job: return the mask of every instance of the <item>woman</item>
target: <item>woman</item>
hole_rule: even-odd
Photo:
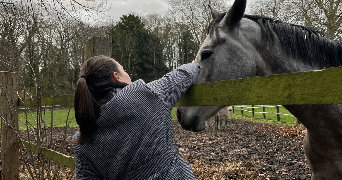
[[[134,179],[195,179],[189,163],[185,162],[179,154],[177,147],[173,142],[171,111],[177,102],[186,91],[195,81],[200,71],[200,65],[196,63],[184,64],[160,79],[146,84],[143,80],[138,80],[132,83],[130,78],[121,65],[113,59],[105,56],[97,56],[88,59],[81,69],[81,77],[77,83],[75,93],[75,117],[80,129],[74,136],[75,143],[73,147],[75,158],[77,179],[125,179],[129,180]]]

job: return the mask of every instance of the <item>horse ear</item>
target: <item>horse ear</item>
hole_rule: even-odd
[[[243,16],[245,11],[247,0],[235,0],[234,4],[232,6],[227,13],[224,18],[225,21],[229,27],[234,27],[239,23]]]
[[[211,11],[212,17],[214,21],[218,16],[219,14],[219,12],[212,8],[211,5],[208,5]]]

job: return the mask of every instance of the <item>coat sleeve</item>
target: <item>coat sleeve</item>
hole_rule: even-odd
[[[146,85],[167,105],[171,108],[175,106],[175,105],[178,101],[195,81],[197,78],[200,72],[201,66],[197,63],[188,63],[190,64],[185,64],[172,71],[165,75],[160,79],[151,82]]]

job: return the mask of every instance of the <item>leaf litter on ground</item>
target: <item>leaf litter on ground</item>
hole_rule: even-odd
[[[261,124],[234,119],[228,119],[227,125],[216,129],[215,122],[213,118],[207,121],[207,126],[205,130],[201,132],[194,132],[183,130],[177,121],[173,121],[173,130],[178,149],[183,158],[191,164],[194,173],[197,179],[291,179],[295,180],[310,179],[311,173],[303,151],[303,140],[306,130],[302,127],[281,127],[273,125]],[[52,149],[73,156],[71,145],[71,137],[78,129],[73,127],[65,128],[57,127],[53,129],[53,145]],[[65,170],[65,175],[60,171],[61,176],[75,177],[74,172],[69,170]],[[21,177],[25,177],[25,173],[27,173],[27,169],[21,168]],[[66,146],[62,147],[64,138],[64,132],[66,132]],[[26,131],[21,131],[21,137],[27,137]],[[21,166],[25,163],[20,162]]]

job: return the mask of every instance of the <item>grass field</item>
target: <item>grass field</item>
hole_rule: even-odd
[[[54,110],[53,115],[53,127],[65,127],[68,119],[68,126],[72,127],[76,127],[78,126],[74,117],[74,109],[72,108],[70,109],[62,109]],[[34,127],[35,129],[37,126],[37,121],[36,123],[37,117],[37,113],[35,112],[31,112],[33,113],[27,113],[27,117],[28,121],[31,125],[29,125],[30,128]],[[42,117],[47,127],[51,127],[51,111],[46,111],[44,112],[46,113],[42,112]],[[26,122],[25,113],[20,113],[19,116],[19,129],[22,130],[26,129]]]
[[[291,114],[287,109],[282,106],[279,107],[280,119],[280,121],[277,121],[277,112],[276,107],[267,106],[265,105],[266,118],[265,120],[262,111],[263,113],[263,108],[260,106],[255,106],[254,111],[254,118],[252,115],[252,106],[248,106],[244,105],[243,107],[244,111],[242,116],[241,111],[241,106],[234,106],[234,113],[231,112],[230,117],[231,118],[244,120],[258,123],[269,124],[273,124],[281,126],[293,126],[297,125],[297,118],[292,115]]]
[[[235,106],[235,113],[231,113],[229,117],[231,118],[244,120],[259,123],[274,124],[282,126],[292,126],[296,125],[297,120],[294,116],[286,115],[280,115],[282,121],[278,122],[277,120],[276,109],[275,107],[266,107],[266,112],[268,112],[266,115],[266,119],[263,118],[263,114],[258,112],[262,112],[262,108],[255,108],[255,118],[252,117],[252,112],[247,112],[251,110],[250,106],[243,106],[245,111],[243,115],[241,115],[241,110],[240,106]],[[68,125],[71,127],[76,127],[78,126],[74,117],[74,108],[69,109],[62,109],[54,110],[53,117],[54,121],[53,122],[53,127],[65,127],[67,118],[68,118]],[[27,113],[28,118],[28,122],[31,123],[30,128],[34,127],[35,128],[38,126],[36,121],[37,117],[37,112]],[[45,111],[42,116],[45,123],[47,127],[51,127],[51,111]],[[22,130],[26,129],[25,113],[20,113],[19,118],[19,129]],[[291,114],[282,106],[280,106],[280,114]],[[172,113],[172,120],[177,120],[176,113],[176,108],[173,108]],[[69,117],[67,116],[69,112]]]
[[[67,118],[67,116],[68,118],[68,125],[71,127],[78,127],[78,126],[74,117],[74,110],[72,107],[69,112],[69,109],[64,109],[54,110],[53,115],[53,127],[65,127]],[[29,125],[31,129],[33,127],[36,128],[37,126],[37,121],[36,123],[37,118],[37,114],[38,113],[34,112],[32,113],[28,113],[27,116],[28,122],[32,125]],[[42,115],[43,119],[47,127],[51,127],[51,111],[45,111],[45,115],[43,111]],[[25,113],[20,113],[19,116],[19,129],[21,130],[25,130],[26,128],[26,122]],[[172,120],[177,120],[175,108],[173,108],[172,113]],[[69,113],[69,118],[67,114]],[[0,129],[1,131],[1,126]]]

